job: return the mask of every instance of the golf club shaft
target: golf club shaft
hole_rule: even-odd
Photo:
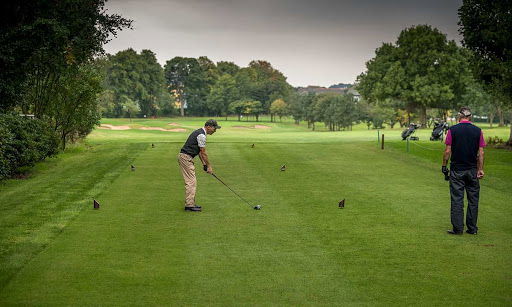
[[[248,205],[251,207],[253,207],[250,203],[243,198],[237,193],[233,190],[218,177],[213,173],[211,174],[220,182],[225,186],[232,192],[236,195]]]

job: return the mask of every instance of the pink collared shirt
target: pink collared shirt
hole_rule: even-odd
[[[447,145],[452,145],[452,139],[451,132],[449,129],[446,136],[445,143]],[[479,145],[479,147],[486,147],[486,144],[483,136],[483,132],[481,130]],[[466,120],[461,120],[460,123],[471,123],[470,121]]]

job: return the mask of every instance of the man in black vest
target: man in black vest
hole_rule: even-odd
[[[206,150],[206,135],[211,135],[216,132],[216,130],[221,128],[215,120],[211,119],[205,122],[204,127],[194,131],[190,134],[183,147],[182,147],[178,156],[178,160],[185,183],[185,211],[199,212],[203,209],[195,203],[196,185],[196,178],[193,158],[198,155],[203,165],[203,169],[210,174],[214,172],[211,164],[210,164]]]
[[[477,223],[479,195],[480,190],[479,179],[484,178],[484,152],[483,148],[486,146],[481,129],[477,127],[470,122],[471,116],[471,110],[467,107],[462,107],[458,113],[459,123],[451,127],[448,132],[445,140],[446,148],[443,155],[442,171],[447,177],[449,172],[451,203],[451,217],[452,229],[448,231],[449,234],[460,235],[463,233],[464,225],[464,191],[466,191],[468,202],[468,206],[466,216],[466,233],[476,235],[478,230]],[[450,172],[447,168],[447,163],[450,159]]]

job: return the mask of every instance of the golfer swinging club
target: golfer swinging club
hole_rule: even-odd
[[[205,122],[204,127],[194,131],[190,134],[183,147],[182,147],[178,156],[178,160],[185,183],[185,211],[200,212],[202,208],[195,203],[196,185],[196,180],[195,169],[193,159],[198,154],[203,165],[203,169],[208,173],[212,175],[213,171],[212,165],[210,164],[206,150],[206,135],[211,135],[216,132],[216,130],[221,128],[215,120],[211,119]]]
[[[447,232],[453,235],[462,235],[464,228],[464,191],[466,191],[468,202],[468,206],[466,216],[466,233],[476,235],[478,230],[477,224],[479,195],[480,190],[479,179],[484,178],[484,147],[486,146],[481,129],[477,127],[470,122],[471,116],[471,110],[466,107],[462,107],[458,113],[459,123],[451,127],[448,131],[445,142],[446,146],[443,156],[442,171],[448,179],[448,172],[449,174],[451,203],[451,217],[452,229]],[[450,158],[450,172],[447,168],[447,163]]]

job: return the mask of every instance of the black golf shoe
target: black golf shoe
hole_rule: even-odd
[[[466,233],[472,235],[477,235],[477,231],[474,231],[466,230]]]
[[[464,234],[460,231],[448,230],[447,233],[451,235],[461,235]]]
[[[184,211],[185,209],[185,211],[200,212],[202,211],[201,207],[193,206],[195,207],[185,207]]]

